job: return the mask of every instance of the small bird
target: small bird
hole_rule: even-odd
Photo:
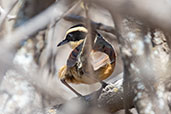
[[[77,25],[70,27],[66,33],[65,39],[62,41],[57,45],[58,47],[65,44],[69,43],[72,49],[76,48],[79,44],[81,44],[86,37],[88,31],[85,27],[85,26],[81,24],[77,24]]]
[[[66,36],[64,40],[60,42],[57,46],[60,46],[69,43],[71,47],[73,50],[70,55],[67,61],[67,64],[63,66],[60,70],[58,75],[61,81],[76,94],[79,96],[83,96],[79,93],[68,84],[69,83],[80,84],[78,83],[91,84],[98,82],[100,82],[110,76],[114,70],[115,65],[116,61],[116,55],[114,50],[110,43],[109,43],[103,38],[101,34],[100,34],[95,30],[96,37],[89,57],[93,71],[93,76],[90,76],[90,74],[88,70],[82,65],[81,67],[79,66],[80,52],[81,54],[83,47],[84,49],[83,42],[87,35],[88,31],[84,25],[80,24],[70,27],[66,33]]]

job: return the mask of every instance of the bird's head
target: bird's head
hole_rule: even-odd
[[[88,31],[84,25],[80,24],[73,26],[67,30],[64,40],[60,42],[57,46],[59,46],[69,43],[73,49],[74,48],[77,47],[83,40],[83,38],[84,40],[86,36]]]

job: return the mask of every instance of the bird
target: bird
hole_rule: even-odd
[[[58,47],[65,44],[69,43],[72,49],[76,48],[78,45],[82,43],[86,36],[88,31],[83,24],[79,24],[75,25],[69,28],[66,33],[65,39],[59,43],[58,43],[57,47]]]
[[[81,84],[79,83],[88,84],[92,84],[97,82],[101,82],[103,87],[103,85],[107,85],[102,81],[107,78],[111,75],[114,70],[116,62],[116,54],[114,49],[110,43],[104,39],[102,35],[95,30],[94,29],[95,36],[95,40],[93,45],[92,48],[89,59],[91,59],[91,64],[93,71],[93,76],[90,76],[90,74],[88,70],[82,64],[81,69],[79,65],[80,54],[82,51],[84,47],[84,41],[87,37],[88,30],[87,29],[83,24],[78,24],[69,28],[66,33],[65,37],[66,38],[59,43],[58,43],[57,47],[61,46],[65,44],[69,43],[72,49],[73,49],[68,58],[67,63],[66,65],[65,65],[59,70],[58,75],[59,78],[64,85],[65,85],[77,95],[79,96],[83,96],[68,84],[68,83]]]

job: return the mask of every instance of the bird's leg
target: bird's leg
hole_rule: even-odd
[[[97,95],[97,99],[99,97],[104,87],[105,88],[108,84],[106,82],[102,81],[100,81],[101,85],[101,88],[98,90]]]
[[[101,85],[101,89],[105,88],[108,84],[105,82],[104,81],[100,81]]]
[[[99,91],[98,95],[100,95],[104,87],[105,88],[108,84],[106,82],[102,81],[100,81],[101,85],[101,88],[97,91]]]
[[[68,84],[65,80],[66,79],[61,79],[61,82],[66,86],[78,96],[81,97],[83,96],[79,93]]]
[[[106,82],[102,81],[100,81],[101,85],[101,87],[98,91],[97,89],[96,97],[98,98],[100,95],[104,87],[105,88],[108,84]]]

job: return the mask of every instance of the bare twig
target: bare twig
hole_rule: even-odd
[[[86,38],[84,42],[82,51],[81,56],[85,58],[84,61],[85,64],[82,64],[85,66],[82,66],[86,68],[84,69],[88,69],[89,72],[91,77],[93,77],[93,73],[94,73],[89,60],[89,56],[91,52],[93,45],[93,44],[95,37],[92,33],[93,33],[92,30],[90,22],[90,20],[88,8],[89,1],[84,1],[84,8],[86,16],[86,18],[85,22],[87,26],[88,30],[87,38]]]
[[[72,6],[66,13],[64,13],[63,17],[62,15],[60,19],[56,19],[54,23],[54,24],[51,25],[51,27],[54,27],[57,22],[61,19],[66,17],[66,15],[73,14],[74,13],[75,14],[79,14],[81,11],[81,7],[80,6],[81,0],[80,0]]]
[[[13,9],[16,5],[18,2],[18,0],[16,0],[14,1],[13,2],[9,7],[7,11],[4,11],[1,6],[0,10],[1,8],[0,12],[1,11],[0,25],[0,28],[2,28],[2,24],[3,24],[7,16],[9,19],[12,19],[16,17],[8,15]]]
[[[9,15],[8,13],[7,17],[9,21],[16,19],[16,16],[12,15]],[[1,15],[3,15],[7,14],[7,13],[1,6],[0,9]]]
[[[91,25],[94,29],[98,29],[112,34],[115,35],[116,33],[114,28],[110,26],[104,25],[105,24],[95,22],[91,20]],[[64,19],[70,21],[75,22],[79,22],[77,21],[81,22],[85,22],[86,20],[84,17],[76,15],[70,14],[72,15],[68,15],[64,17]]]

